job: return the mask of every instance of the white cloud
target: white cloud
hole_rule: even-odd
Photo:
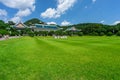
[[[65,20],[60,24],[63,26],[71,25],[71,23]]]
[[[14,17],[10,19],[13,20],[11,21],[17,22],[21,21],[21,18],[17,16]]]
[[[7,14],[8,14],[6,10],[2,9],[0,9],[0,19],[5,20],[3,21],[7,22]]]
[[[0,9],[0,16],[7,16],[7,11],[3,9]]]
[[[58,24],[55,22],[47,22],[47,24],[56,24],[54,25]]]
[[[32,12],[31,13],[30,9],[26,8],[28,9],[22,10],[20,10],[15,14],[13,18],[10,19],[15,22],[20,22],[22,19],[22,17],[25,17],[31,14]]]
[[[112,24],[116,25],[120,23],[120,21],[116,21]]]
[[[57,13],[56,15],[57,11],[53,8],[52,10],[52,8],[48,8],[46,11],[41,14],[41,16],[44,18],[48,18],[46,17],[51,18],[55,17],[54,18],[58,17]]]
[[[22,17],[30,15],[31,13],[30,9],[26,8],[28,9],[23,10],[19,10],[16,15],[17,16]]]
[[[32,9],[30,10],[34,10],[35,5],[33,4],[35,4],[35,0],[11,0],[13,1],[9,0],[0,0],[0,2],[7,6],[11,8],[13,8],[17,9],[15,8],[23,10],[27,8]]]
[[[48,8],[45,12],[41,13],[41,17],[46,18],[58,18],[59,17],[63,14],[74,5],[77,0],[57,0],[58,6],[57,4],[57,8]]]
[[[106,21],[103,20],[101,21],[100,22],[100,23],[104,23]]]
[[[93,3],[97,2],[95,1],[97,0],[92,0]]]
[[[18,9],[18,11],[11,20],[14,20],[15,23],[16,21],[15,20],[19,21],[17,20],[21,20],[21,18],[29,15],[35,10],[35,0],[21,0],[23,1],[19,0],[0,0],[0,2],[4,4],[6,6],[11,8]]]

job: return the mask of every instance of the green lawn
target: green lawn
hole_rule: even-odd
[[[23,38],[16,39],[12,39],[4,41],[0,41],[0,80],[120,80],[120,37],[70,37],[67,39],[55,39],[51,37],[33,37],[35,38],[27,37],[21,37]]]

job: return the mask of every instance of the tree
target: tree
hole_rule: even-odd
[[[83,32],[78,32],[78,36],[83,36],[84,35]]]
[[[55,32],[53,31],[49,31],[48,34],[49,36],[53,36]]]
[[[6,23],[5,25],[4,21],[0,20],[0,29],[6,29]]]
[[[112,32],[108,32],[107,35],[108,36],[112,36],[114,34]]]
[[[104,36],[105,35],[104,32],[100,32],[99,35],[100,36]]]
[[[98,36],[98,33],[97,32],[93,32],[89,34],[93,36]]]
[[[61,30],[57,30],[59,31],[55,31],[55,35],[63,36],[61,35],[63,35],[63,31]]]
[[[34,31],[34,35],[37,36],[39,35],[39,32],[38,31]]]
[[[6,30],[0,30],[0,35],[4,36],[2,35],[8,35],[10,33]]]
[[[73,34],[73,32],[69,31],[66,32],[68,36],[72,36]]]
[[[17,31],[12,31],[10,35],[11,36],[19,36],[21,34]]]
[[[32,32],[28,32],[28,34],[30,37],[34,37],[34,32],[30,31]]]
[[[116,35],[119,36],[120,36],[120,31],[118,31]]]
[[[14,25],[16,24],[12,21],[8,21],[8,24],[10,25]]]

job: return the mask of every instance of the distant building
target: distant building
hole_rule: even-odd
[[[19,22],[19,23],[13,26],[13,28],[14,28],[19,30],[24,29],[29,27],[21,22]]]
[[[43,24],[35,24],[34,26],[30,26],[30,28],[31,28],[35,31],[55,31],[59,30],[59,27],[57,25],[53,25]]]
[[[75,27],[71,27],[69,28],[68,28],[64,31],[69,31],[78,32],[82,30],[76,29]]]
[[[36,24],[29,26],[26,25],[21,22],[17,23],[19,24],[13,25],[13,29],[14,28],[18,30],[25,30],[23,29],[28,28],[34,31],[56,31],[60,29],[57,25],[53,25],[43,24]]]

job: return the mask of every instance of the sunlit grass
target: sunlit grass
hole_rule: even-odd
[[[88,37],[70,37],[67,39],[55,39],[51,37],[33,37],[35,38],[28,37],[24,37],[17,39],[12,39],[4,41],[0,41],[0,80],[120,80],[120,37],[90,37],[86,36]]]

